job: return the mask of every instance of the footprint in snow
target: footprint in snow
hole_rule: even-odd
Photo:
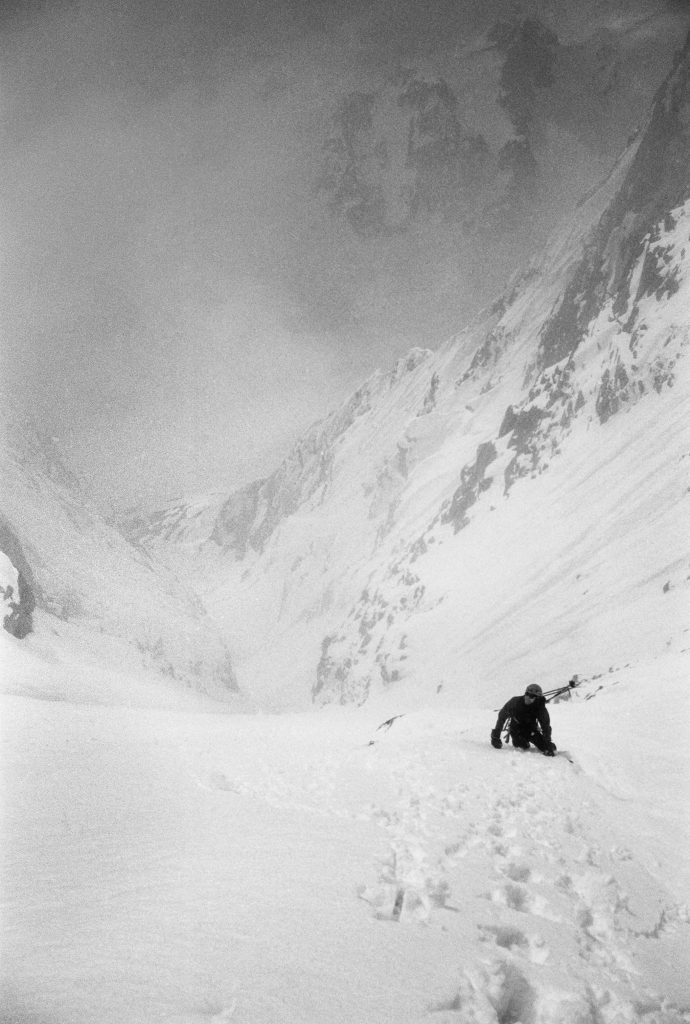
[[[241,793],[247,789],[237,780],[228,778],[222,771],[216,770],[211,773],[208,780],[210,788],[217,790],[226,792]]]
[[[462,1021],[493,1022],[502,1024],[536,1024],[535,1007],[537,994],[526,977],[515,963],[501,959],[496,961],[487,968],[468,969],[464,974],[457,991],[451,999],[430,1008],[429,1014],[435,1024],[455,1024]]]
[[[499,868],[500,871],[513,881],[519,883],[526,883],[531,879],[532,872],[529,866],[523,862],[515,861],[509,861],[506,865]]]
[[[232,998],[227,1005],[219,1000],[209,998],[201,1000],[201,1004],[187,1010],[184,1014],[179,1016],[175,1015],[169,1019],[171,1024],[234,1024],[235,1019],[234,1015],[237,1008],[238,999]]]
[[[481,941],[492,942],[497,946],[515,954],[524,956],[536,964],[545,964],[549,957],[550,950],[542,936],[538,935],[529,936],[519,928],[508,925],[483,925],[479,927]]]
[[[543,896],[531,892],[524,886],[512,882],[491,891],[487,897],[491,902],[515,911],[553,921],[561,921],[560,917],[551,911],[548,902]]]

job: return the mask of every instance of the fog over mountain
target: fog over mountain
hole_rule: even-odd
[[[528,681],[554,658],[595,671],[607,659],[635,660],[661,643],[682,643],[683,610],[687,602],[687,466],[688,245],[690,52],[688,39],[643,125],[603,184],[584,200],[499,298],[436,351],[416,346],[387,372],[374,373],[342,406],[307,432],[271,475],[223,497],[177,502],[153,516],[133,516],[122,525],[132,540],[194,582],[237,658],[239,682],[262,700],[361,703],[382,691],[452,684],[474,693],[506,671]],[[656,627],[663,585],[668,583],[664,635]]]
[[[603,178],[640,122],[683,37],[688,13],[681,3],[633,2],[435,3],[332,4],[109,3],[4,4],[2,16],[3,103],[6,115],[3,388],[56,439],[103,508],[143,501],[147,506],[189,492],[230,489],[268,473],[298,435],[340,402],[378,367],[388,365],[413,345],[436,347],[498,292],[514,269],[536,252],[557,221]]]

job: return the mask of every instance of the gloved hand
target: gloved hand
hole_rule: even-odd
[[[556,744],[552,743],[548,743],[546,747],[543,751],[544,756],[554,757],[557,750]]]
[[[500,733],[496,730],[492,730],[491,735],[491,745],[496,749],[501,749],[503,744],[500,738]]]

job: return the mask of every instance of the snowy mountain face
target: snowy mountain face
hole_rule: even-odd
[[[557,1],[507,13],[491,22],[476,36],[446,9],[448,32],[444,47],[424,54],[413,48],[386,68],[372,68],[353,81],[353,89],[332,100],[332,115],[311,158],[319,217],[324,217],[341,240],[341,250],[351,254],[335,285],[319,266],[309,264],[310,276],[324,275],[324,286],[336,289],[330,315],[365,323],[373,336],[386,329],[416,345],[418,337],[445,337],[464,317],[473,315],[502,289],[513,268],[541,248],[561,218],[588,189],[597,187],[631,137],[637,132],[687,27],[665,22],[671,10],[652,12],[632,4],[580,2],[577,7]],[[434,20],[445,16],[435,8]]]
[[[21,635],[26,635],[24,627],[26,628],[26,632],[30,631],[31,621],[25,610],[22,609],[22,596],[20,592],[19,572],[6,554],[0,550],[0,612],[3,622],[3,628],[14,636]]]
[[[342,98],[333,117],[332,133],[324,142],[324,160],[317,186],[335,216],[344,218],[355,233],[364,238],[408,230],[429,218],[461,223],[473,232],[492,217],[491,211],[501,209],[504,216],[509,205],[518,217],[520,202],[533,193],[538,167],[531,136],[535,134],[537,92],[554,85],[559,39],[539,21],[516,19],[497,23],[487,36],[485,61],[501,66],[496,78],[497,101],[515,135],[499,147],[492,146],[482,132],[472,124],[459,85],[453,86],[445,77],[425,75],[411,68],[399,70],[383,87],[355,91]]]
[[[20,545],[8,522],[0,515],[0,549],[2,572],[0,580],[0,591],[3,597],[3,627],[11,635],[21,639],[33,630],[33,614],[36,604],[36,584]]]
[[[455,68],[455,82],[410,68],[399,69],[384,86],[343,96],[334,117],[332,134],[325,140],[323,169],[317,185],[335,215],[345,219],[355,233],[365,238],[408,230],[430,218],[437,221],[439,216],[477,237],[514,228],[527,212],[534,217],[539,202],[555,183],[544,178],[540,164],[548,163],[551,144],[545,125],[556,126],[562,120],[575,135],[579,127],[571,114],[567,117],[558,91],[571,96],[582,73],[582,63],[595,54],[597,64],[609,69],[607,85],[619,58],[615,45],[603,48],[598,38],[579,48],[578,74],[572,75],[572,47],[562,46],[556,34],[538,19],[514,17],[495,22],[472,61],[474,76],[487,92],[496,91],[495,99],[506,120],[498,133],[494,124],[490,135],[508,136],[499,142],[489,141],[481,129],[474,96],[470,98],[468,84]],[[588,88],[600,98],[597,75],[587,75]]]
[[[690,326],[690,168],[688,45],[656,100],[645,129],[624,153],[606,183],[583,202],[538,260],[528,265],[494,307],[436,352],[416,348],[388,374],[376,374],[336,413],[312,429],[271,477],[204,509],[177,506],[137,532],[139,542],[180,570],[188,566],[237,658],[239,681],[268,703],[361,702],[377,691],[414,687],[431,692],[461,685],[469,696],[543,677],[548,664],[591,675],[685,642],[683,611],[690,572],[687,554],[687,354]]]
[[[5,630],[21,641],[37,648],[48,661],[63,657],[77,643],[90,650],[94,664],[119,664],[123,670],[145,667],[183,687],[196,689],[222,699],[237,698],[237,685],[226,646],[195,595],[166,570],[153,565],[145,553],[134,548],[92,510],[52,444],[27,427],[18,432],[16,422],[5,432],[9,440],[0,455],[3,484],[0,547],[3,569],[0,588],[4,596]],[[86,673],[84,697],[95,698],[97,686],[90,687]]]

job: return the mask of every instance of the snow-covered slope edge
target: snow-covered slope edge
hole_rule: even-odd
[[[140,671],[142,666],[169,679],[174,686],[197,690],[223,700],[238,702],[238,688],[227,647],[196,596],[168,571],[153,564],[150,558],[127,543],[117,531],[109,527],[74,488],[75,482],[60,472],[58,462],[45,463],[45,444],[22,428],[20,443],[9,429],[9,438],[0,455],[0,470],[3,482],[0,524],[0,547],[32,597],[32,631],[8,642],[29,646],[38,660],[73,662],[76,649],[85,665],[81,698],[108,697],[97,679],[99,668]],[[15,692],[30,685],[30,671],[22,681],[4,674],[3,688]]]

